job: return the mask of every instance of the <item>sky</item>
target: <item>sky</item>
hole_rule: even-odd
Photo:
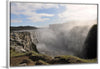
[[[10,14],[11,20],[10,18],[11,22],[11,26],[34,26],[39,27],[48,26],[49,24],[53,24],[66,23],[70,21],[87,21],[96,20],[97,18],[97,5],[88,5],[84,4],[86,5],[82,4],[58,4],[42,3],[25,3],[19,2],[21,3],[15,2],[11,2],[11,9]]]

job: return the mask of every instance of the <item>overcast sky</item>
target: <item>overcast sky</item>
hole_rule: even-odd
[[[18,3],[12,2],[11,5],[11,26],[28,26],[26,25],[31,26],[40,26],[38,27],[44,26],[48,26],[50,24],[62,23],[66,23],[70,21],[87,21],[96,20],[97,18],[97,5],[91,5],[75,4],[55,4],[39,3]]]

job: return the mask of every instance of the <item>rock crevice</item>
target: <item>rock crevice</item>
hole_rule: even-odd
[[[33,43],[31,37],[30,32],[11,32],[10,37],[10,47],[15,49],[15,51],[19,52],[23,52],[34,51],[38,52],[36,48],[36,46],[34,42]]]

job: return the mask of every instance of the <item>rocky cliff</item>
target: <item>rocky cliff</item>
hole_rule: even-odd
[[[23,52],[34,51],[38,52],[36,48],[36,46],[34,42],[32,42],[31,36],[29,32],[11,32],[10,35],[10,45],[11,49],[13,49],[18,52]],[[34,39],[34,41],[35,41],[35,40]]]
[[[70,53],[68,51],[71,51],[74,53],[79,53],[80,56],[79,49],[79,45],[77,48],[74,43],[72,46],[74,47],[71,47],[71,45],[74,41],[70,42],[72,41],[67,42],[67,40],[68,38],[65,38],[68,33],[65,34],[63,33],[67,31],[64,31],[62,32],[62,29],[61,32],[59,30],[58,32],[60,32],[62,36],[57,36],[59,35],[60,35],[59,33],[55,37],[55,30],[54,32],[50,30],[46,29],[42,29],[38,30],[40,29],[32,30],[23,30],[25,29],[17,31],[15,30],[16,31],[11,31],[10,36],[10,66],[25,66],[42,65],[46,65],[63,64],[72,64],[89,63],[96,63],[97,61],[96,56],[97,58],[97,42],[96,44],[97,40],[97,25],[94,25],[90,30],[84,44],[84,48],[85,47],[82,54],[80,54],[85,56],[85,58],[94,58],[92,59],[82,59],[78,57],[74,56],[70,56],[74,54],[68,54],[66,53]],[[68,32],[71,34],[69,38],[71,40],[79,41],[75,39],[75,38],[79,37],[77,34],[77,33],[81,33],[81,35],[80,35],[82,38],[82,32],[83,34],[85,30],[86,32],[86,27],[82,28],[85,29],[84,31],[78,27],[76,27],[72,29],[71,32]],[[51,58],[50,53],[48,57],[48,49],[51,53],[52,54],[57,53],[61,56],[56,56],[56,55],[52,57]],[[39,41],[46,42],[46,46],[43,46],[43,44],[39,43]],[[44,49],[42,50],[46,52],[46,54],[42,53],[41,52],[39,49]],[[65,52],[66,54],[64,55],[60,55],[61,51]],[[67,46],[68,43],[70,43],[69,46],[71,48],[68,49],[68,47],[63,47],[66,46]],[[73,51],[74,49],[77,50],[79,51],[77,52]],[[42,35],[40,38],[39,35]],[[58,38],[60,39],[62,40],[58,40]],[[60,43],[61,45],[59,48]],[[81,46],[83,46],[82,43]],[[66,42],[64,42],[65,40]],[[68,50],[67,52],[66,50]],[[39,53],[37,52],[39,51]],[[72,32],[74,33],[71,33]],[[83,38],[82,39],[83,41]],[[49,40],[46,40],[47,39]],[[78,49],[75,49],[76,48]],[[37,50],[38,48],[38,51]],[[83,54],[84,53],[86,54]]]
[[[83,52],[84,54],[84,58],[90,59],[95,58],[97,58],[97,25],[93,25],[89,32],[85,41],[84,46]]]

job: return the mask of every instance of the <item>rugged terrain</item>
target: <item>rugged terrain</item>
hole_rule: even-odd
[[[71,55],[59,55],[59,56],[54,56],[54,57],[48,56],[48,55],[41,54],[41,52],[39,52],[36,45],[36,42],[38,42],[38,40],[37,39],[35,39],[35,36],[34,39],[31,38],[31,35],[30,32],[21,32],[21,31],[16,31],[15,29],[12,29],[13,31],[10,32],[10,64],[11,66],[33,66],[33,65],[52,65],[52,64],[80,64],[80,63],[96,63],[97,62],[97,56],[95,56],[93,57],[90,55],[90,57],[86,55],[89,55],[89,54],[87,54],[89,49],[89,52],[91,51],[92,48],[92,51],[96,52],[94,54],[97,54],[97,52],[96,51],[97,49],[96,48],[97,48],[97,46],[96,43],[94,45],[91,45],[91,42],[94,43],[94,39],[96,39],[97,37],[94,37],[94,34],[98,32],[95,32],[96,31],[98,30],[94,28],[94,26],[97,28],[97,26],[94,25],[90,30],[89,33],[88,32],[87,39],[85,40],[84,46],[85,47],[83,51],[83,52],[86,51],[86,54],[85,55],[83,54],[85,56],[84,59],[75,56],[71,56]],[[85,59],[86,57],[89,57],[88,59]],[[93,39],[91,37],[94,37]],[[22,30],[21,28],[20,30]],[[92,33],[94,31],[94,33]],[[91,39],[91,41],[89,39]],[[88,41],[90,41],[89,43]],[[94,49],[96,50],[94,51]],[[34,33],[33,33],[34,34]],[[96,36],[96,35],[95,35]],[[93,40],[93,41],[92,41]],[[90,46],[91,45],[91,46]],[[92,46],[92,47],[91,46]],[[91,57],[91,58],[90,58]]]
[[[61,64],[76,64],[89,63],[96,63],[97,59],[82,59],[74,56],[64,55],[60,56],[52,57],[45,55],[37,53],[33,51],[32,52],[18,54],[16,51],[16,53],[14,53],[19,55],[15,56],[15,55],[10,57],[10,65],[13,66],[28,66],[41,65],[48,65]],[[11,51],[11,53],[13,52],[15,51]]]
[[[10,47],[14,49],[15,51],[20,52],[24,52],[33,51],[37,51],[36,46],[32,41],[31,37],[29,32],[11,32],[10,35]]]

